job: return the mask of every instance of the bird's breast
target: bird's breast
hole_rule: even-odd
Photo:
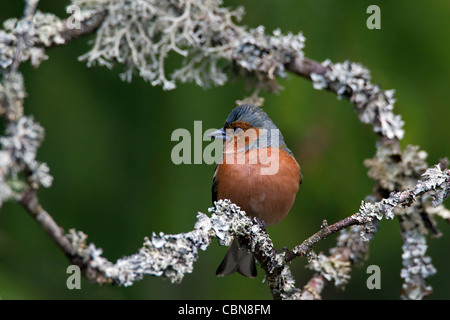
[[[224,155],[223,163],[218,166],[216,174],[217,194],[217,199],[229,199],[238,205],[249,215],[264,220],[267,225],[274,225],[278,223],[286,216],[293,204],[300,184],[300,168],[297,162],[289,153],[282,149],[268,148],[260,148],[260,149]]]

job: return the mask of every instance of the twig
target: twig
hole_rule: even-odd
[[[16,73],[21,62],[21,58],[22,52],[26,46],[27,36],[32,26],[31,21],[36,10],[39,2],[39,0],[27,0],[25,3],[25,8],[23,18],[19,22],[19,31],[15,54],[14,58],[9,70],[8,77],[9,78]]]
[[[84,36],[92,34],[97,31],[101,24],[104,20],[107,14],[106,10],[100,11],[95,13],[87,19],[80,22],[80,29],[74,28],[69,28],[68,25],[67,20],[63,21],[64,29],[60,33],[61,37],[65,40],[65,43],[75,40]],[[56,43],[52,45],[57,45]]]
[[[341,230],[354,225],[363,223],[358,219],[357,214],[353,215],[333,224],[333,225],[322,227],[320,231],[311,236],[302,243],[291,250],[285,253],[285,261],[289,262],[297,257],[306,256],[310,252],[314,245],[320,241],[325,239],[329,236]]]

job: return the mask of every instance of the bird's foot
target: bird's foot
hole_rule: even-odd
[[[264,220],[259,219],[259,218],[254,217],[253,219],[257,222],[259,226],[262,230],[266,231],[266,226]]]

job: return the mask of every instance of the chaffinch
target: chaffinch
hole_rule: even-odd
[[[265,224],[269,226],[277,224],[285,218],[293,204],[302,179],[299,165],[285,143],[282,135],[277,127],[261,108],[251,105],[242,105],[237,107],[231,112],[222,128],[211,133],[210,136],[224,141],[224,153],[221,163],[217,165],[214,173],[212,189],[212,198],[213,202],[219,199],[228,199],[239,206],[250,216],[263,220]],[[253,278],[257,275],[255,260],[251,252],[240,248],[235,239],[231,245],[216,272],[217,276],[223,276],[238,272],[246,277]]]

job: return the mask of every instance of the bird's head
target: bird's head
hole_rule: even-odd
[[[264,111],[259,107],[252,105],[246,104],[237,107],[231,111],[222,128],[209,134],[209,136],[218,139],[225,140],[225,149],[229,149],[229,146],[233,146],[234,150],[241,151],[266,147],[285,148],[291,153],[287,148],[282,135],[278,128]]]

